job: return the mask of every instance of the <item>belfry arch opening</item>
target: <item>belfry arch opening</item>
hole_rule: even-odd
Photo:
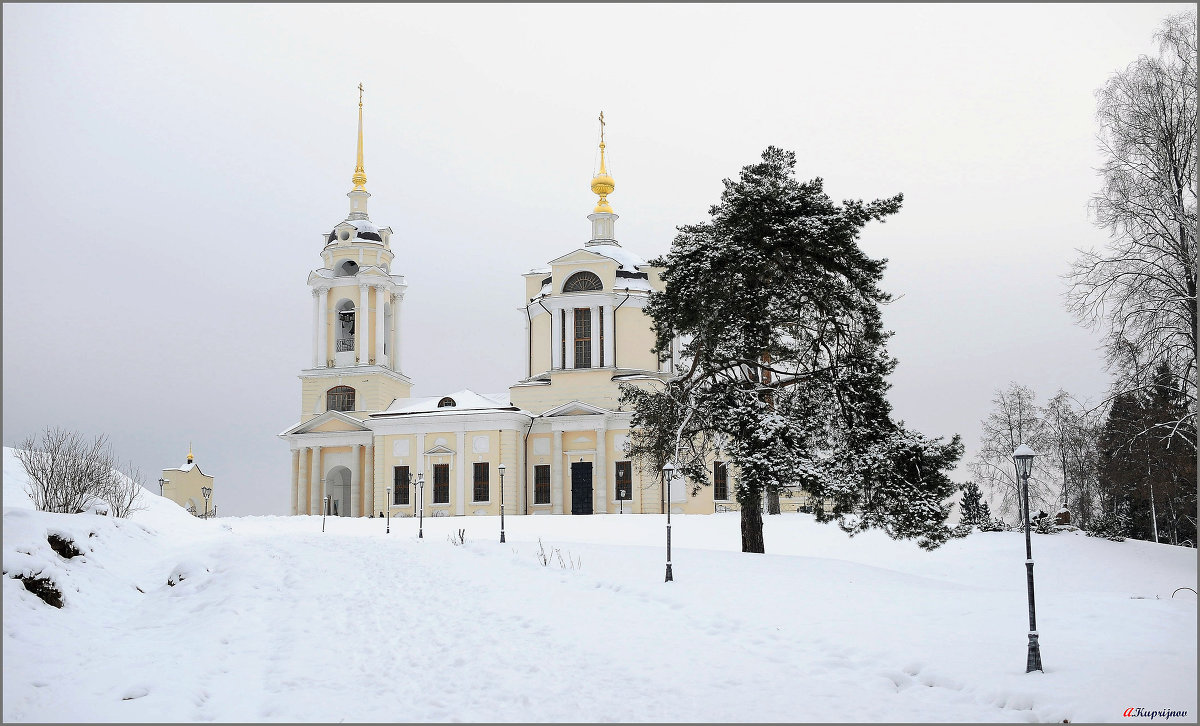
[[[345,352],[354,350],[354,340],[356,323],[355,306],[351,300],[343,299],[335,305],[336,315],[335,327],[336,335],[335,352]]]
[[[354,260],[345,260],[338,264],[335,271],[336,276],[353,276],[357,274],[359,270],[359,265]]]

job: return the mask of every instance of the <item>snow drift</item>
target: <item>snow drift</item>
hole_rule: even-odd
[[[4,636],[3,717],[5,721],[967,721],[1121,721],[1127,708],[1196,712],[1196,599],[1184,586],[1196,588],[1196,551],[1137,541],[1117,543],[1070,534],[1036,536],[1038,620],[1046,673],[1024,674],[1026,621],[1023,535],[980,532],[931,552],[871,532],[852,538],[801,513],[766,518],[767,556],[739,553],[737,514],[673,517],[674,583],[664,584],[664,518],[652,516],[506,517],[508,544],[500,545],[497,517],[426,519],[420,540],[415,519],[365,519],[329,519],[322,535],[320,517],[253,517],[200,520],[145,490],[147,508],[128,519],[40,513],[22,504],[23,473],[7,449],[4,461]],[[13,575],[47,577],[61,589],[62,608],[50,606]],[[465,544],[449,541],[465,528]]]

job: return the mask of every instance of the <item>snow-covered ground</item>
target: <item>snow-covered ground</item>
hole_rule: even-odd
[[[320,517],[252,517],[200,520],[147,491],[148,508],[127,520],[34,512],[23,494],[24,474],[8,449],[4,453],[3,721],[968,721],[1122,721],[1127,708],[1186,710],[1184,721],[1196,721],[1197,667],[1196,597],[1181,586],[1196,588],[1196,550],[1132,541],[1116,543],[1070,534],[1035,536],[1038,623],[1046,673],[1024,673],[1027,624],[1023,534],[979,532],[931,553],[873,532],[853,538],[798,513],[766,518],[767,556],[739,553],[737,514],[673,517],[674,583],[665,584],[663,516],[507,517],[507,544],[503,545],[497,517],[425,518],[425,539],[418,539],[415,519],[378,520],[328,519],[322,534]],[[63,590],[64,608],[48,607],[14,575],[47,575]],[[84,554],[67,560],[49,548],[51,532],[74,541]],[[466,544],[449,541],[461,527]]]

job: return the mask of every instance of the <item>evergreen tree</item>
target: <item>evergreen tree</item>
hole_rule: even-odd
[[[984,512],[986,505],[982,500],[982,496],[979,487],[974,483],[969,483],[963,489],[962,498],[960,502],[961,520],[964,525],[981,526],[985,523]]]
[[[869,259],[856,244],[862,227],[898,212],[902,196],[866,203],[851,200],[837,206],[824,192],[822,180],[796,181],[794,154],[770,146],[759,163],[744,167],[738,180],[726,180],[720,203],[711,207],[711,222],[681,227],[668,256],[653,263],[664,267],[665,291],[652,293],[646,311],[654,320],[657,352],[662,356],[677,334],[682,337],[685,371],[658,390],[623,386],[623,403],[635,409],[631,452],[646,469],[656,469],[669,459],[692,482],[707,482],[706,466],[718,445],[736,473],[735,496],[740,506],[743,552],[762,552],[762,500],[795,485],[833,502],[832,518],[851,533],[878,526],[894,537],[918,537],[922,546],[935,547],[949,537],[947,500],[955,487],[944,474],[962,454],[957,435],[948,443],[925,437],[892,420],[885,378],[896,365],[884,348],[890,334],[882,329],[880,306],[891,298],[878,287],[886,261]]]

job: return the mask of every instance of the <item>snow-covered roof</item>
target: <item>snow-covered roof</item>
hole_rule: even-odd
[[[519,410],[511,404],[507,392],[483,394],[464,389],[447,395],[401,399],[397,399],[385,410],[376,414],[372,414],[372,418],[378,417],[436,413],[451,414],[459,412],[500,411],[515,411]],[[452,399],[455,405],[443,407],[438,404],[447,398]]]
[[[359,232],[379,232],[380,228],[368,220],[360,220],[356,219],[354,220],[345,220],[350,224],[356,227]]]
[[[369,220],[355,219],[349,219],[341,221],[335,227],[326,237],[328,243],[332,243],[336,238],[336,227],[346,224],[348,224],[356,228],[355,238],[379,242],[383,241],[381,234],[381,230],[391,232],[390,228],[380,228]]]
[[[602,255],[618,262],[619,267],[631,271],[636,271],[638,267],[643,266],[647,264],[645,260],[636,254],[619,246],[606,244],[604,245],[594,245],[586,248],[587,251]]]
[[[199,469],[198,465],[193,462],[192,463],[188,463],[180,467],[162,469],[165,472],[170,471],[189,472],[194,469],[198,470],[203,475],[203,471]]]

